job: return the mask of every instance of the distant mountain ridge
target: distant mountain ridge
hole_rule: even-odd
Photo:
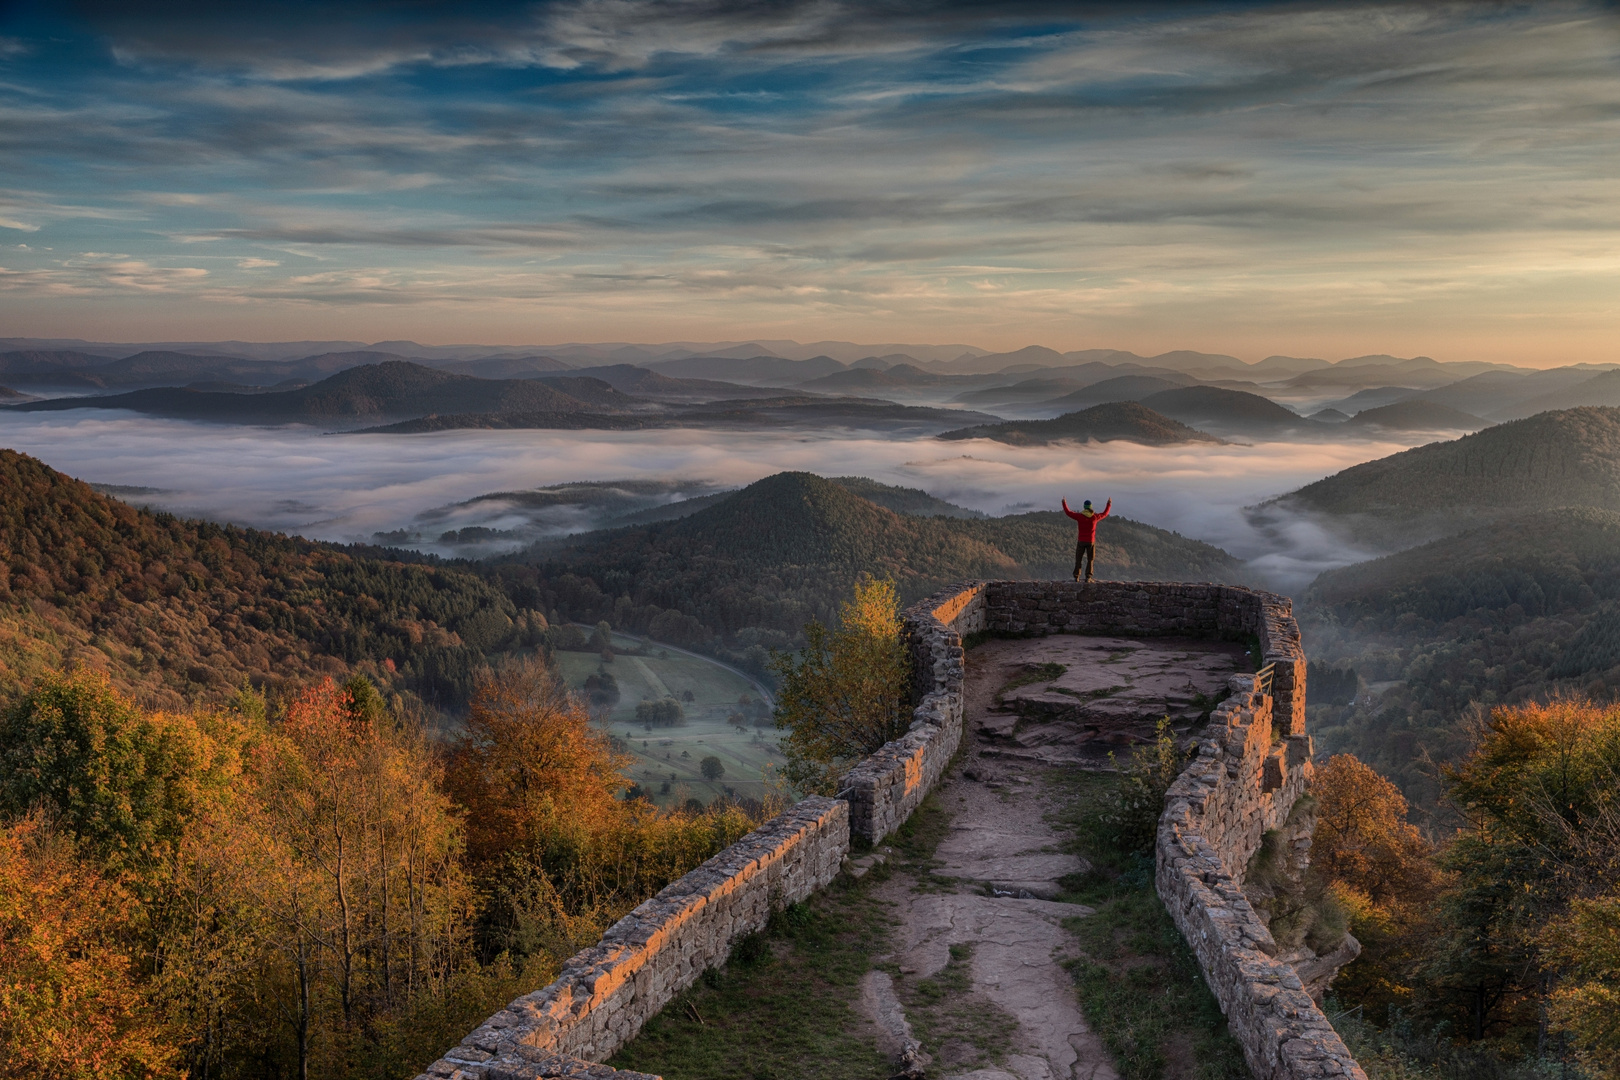
[[[1217,443],[1221,440],[1156,412],[1140,403],[1124,401],[1107,403],[1047,420],[1015,421],[962,428],[943,433],[937,438],[949,440],[984,438],[1019,446],[1039,446],[1061,441],[1088,442],[1126,441],[1151,446],[1163,446],[1194,442]]]
[[[591,401],[586,401],[537,380],[490,380],[450,373],[406,361],[394,360],[346,369],[315,384],[295,390],[249,394],[158,388],[102,397],[58,399],[9,406],[14,410],[43,411],[85,408],[124,409],[167,417],[237,423],[334,423],[347,426],[394,417],[414,417],[440,411],[549,412],[571,413],[634,406],[636,401],[597,380],[590,390]]]

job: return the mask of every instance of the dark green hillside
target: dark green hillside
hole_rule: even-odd
[[[952,440],[984,438],[1019,446],[1040,446],[1062,441],[1127,441],[1157,446],[1194,442],[1221,442],[1215,438],[1134,402],[1111,402],[1048,420],[1018,421],[964,428],[942,433],[938,438]]]
[[[1381,627],[1391,626],[1406,614],[1438,624],[1473,613],[1501,611],[1516,605],[1530,617],[1582,610],[1604,600],[1620,599],[1620,514],[1586,506],[1520,513],[1507,520],[1373,560],[1322,573],[1311,586],[1304,600],[1313,607],[1332,611],[1343,624],[1368,620]]]
[[[1433,809],[1438,794],[1427,759],[1454,761],[1468,748],[1468,721],[1477,708],[1541,698],[1557,692],[1583,693],[1605,701],[1620,691],[1620,513],[1581,507],[1517,513],[1485,526],[1390,556],[1322,574],[1304,596],[1298,610],[1313,661],[1356,673],[1368,688],[1351,706],[1314,708],[1312,726],[1324,751],[1349,750],[1398,780],[1419,803]]]
[[[1423,399],[1402,401],[1361,411],[1343,425],[1348,429],[1377,427],[1389,430],[1427,431],[1432,430],[1475,430],[1489,426],[1491,422],[1453,408]]]
[[[926,517],[941,516],[961,518],[982,518],[986,515],[937,498],[920,489],[889,485],[863,477],[831,478],[831,482],[860,497],[900,514]],[[698,496],[628,514],[605,523],[604,528],[615,528],[632,525],[644,525],[686,517],[712,506],[732,495],[734,490]]]
[[[980,512],[968,509],[935,497],[920,489],[883,484],[865,477],[831,477],[831,482],[860,497],[897,513],[918,516],[942,516],[958,518],[982,518],[987,516]]]
[[[1074,524],[1057,512],[971,520],[901,515],[863,499],[836,483],[807,473],[784,473],[766,478],[708,508],[678,520],[579,536],[566,546],[517,558],[494,569],[520,606],[554,608],[579,621],[608,618],[615,624],[674,643],[703,647],[759,667],[766,646],[787,647],[810,617],[831,620],[860,572],[895,578],[905,599],[916,599],[949,582],[974,577],[1067,577],[1072,568]],[[1111,519],[1100,532],[1099,575],[1113,579],[1231,580],[1239,571],[1238,563],[1220,549],[1122,519]]]
[[[1579,504],[1620,510],[1620,408],[1582,408],[1540,414],[1528,419],[1501,424],[1455,440],[1430,444],[1347,469],[1274,501],[1273,507],[1335,517],[1348,530],[1389,546],[1446,534],[1507,513]]]
[[[0,449],[0,697],[48,667],[74,664],[106,669],[118,683],[153,704],[173,706],[192,699],[219,700],[249,677],[257,684],[304,680],[359,668],[381,683],[447,705],[461,701],[483,656],[513,638],[516,609],[484,581],[463,571],[358,557],[340,549],[266,533],[160,516],[118,502],[23,455]]]
[[[1248,432],[1270,432],[1288,428],[1311,428],[1314,424],[1267,398],[1243,391],[1203,385],[1159,391],[1141,398],[1139,403],[1164,415],[1194,426],[1217,426],[1230,430]]]
[[[444,412],[578,412],[588,408],[584,402],[536,380],[490,380],[454,374],[403,360],[349,368],[302,389],[253,395],[161,388],[93,398],[58,399],[15,406],[25,410],[57,410],[81,408],[128,409],[149,414],[189,419],[250,423],[305,423],[346,425],[361,421]],[[617,394],[604,386],[597,396]]]

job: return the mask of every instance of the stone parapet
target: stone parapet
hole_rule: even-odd
[[[901,825],[934,787],[959,747],[963,727],[964,635],[986,628],[988,586],[981,582],[953,586],[907,609],[903,615],[904,631],[912,660],[913,718],[908,732],[861,761],[846,775],[840,797],[849,800],[851,833],[875,845]]]
[[[1308,737],[1302,734],[1272,744],[1272,697],[1256,692],[1253,676],[1234,676],[1234,694],[1215,711],[1194,759],[1169,790],[1156,842],[1156,884],[1161,900],[1193,950],[1256,1080],[1312,1080],[1329,1077],[1365,1080],[1365,1075],[1289,963],[1277,959],[1279,947],[1243,892],[1243,873],[1267,831],[1281,826],[1309,781]]]
[[[927,645],[916,649],[916,670],[935,669],[934,681],[921,683],[923,691],[951,688],[951,644],[934,613],[970,612],[976,628],[1004,635],[1189,636],[1252,641],[1270,677],[1232,676],[1230,697],[1215,709],[1194,758],[1170,790],[1156,842],[1156,884],[1163,903],[1193,949],[1255,1076],[1261,1080],[1366,1079],[1364,1074],[1290,965],[1277,959],[1278,945],[1242,891],[1243,875],[1268,830],[1280,828],[1311,780],[1311,745],[1305,727],[1306,660],[1289,599],[1244,587],[1197,583],[1059,582],[987,582],[931,598],[907,615],[926,631]]]
[[[811,796],[662,890],[609,929],[597,944],[571,957],[554,983],[510,1002],[421,1075],[417,1080],[527,1080],[548,1075],[635,1079],[639,1074],[616,1072],[540,1072],[537,1068],[569,1068],[568,1061],[600,1061],[630,1040],[669,1000],[694,983],[706,968],[723,963],[737,940],[764,927],[772,911],[806,898],[836,877],[849,846],[848,804],[840,800]]]

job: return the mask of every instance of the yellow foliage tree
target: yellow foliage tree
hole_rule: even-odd
[[[843,604],[839,629],[831,631],[814,620],[805,626],[806,646],[797,660],[790,655],[775,656],[772,667],[782,678],[776,713],[777,725],[790,731],[784,742],[788,760],[783,773],[793,785],[806,792],[832,795],[850,764],[904,734],[911,722],[908,695],[910,670],[894,582],[869,578],[856,582],[853,599]]]

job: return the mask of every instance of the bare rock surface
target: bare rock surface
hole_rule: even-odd
[[[1247,668],[1246,653],[1239,643],[1205,639],[1097,637],[1054,635],[1038,639],[992,642],[975,650],[976,661],[995,671],[996,688],[1005,687],[969,725],[990,756],[1011,762],[1107,768],[1107,755],[1152,739],[1157,722],[1167,716],[1179,731],[1199,721],[1226,691],[1228,677]]]
[[[997,1066],[952,1072],[948,1061],[937,1061],[927,1075],[955,1080],[1118,1080],[1110,1055],[1080,1013],[1074,982],[1062,963],[1079,952],[1063,920],[1092,914],[1088,907],[1054,901],[1062,877],[1088,869],[1084,859],[1059,851],[1061,838],[1045,819],[1052,806],[1040,761],[1024,763],[987,758],[970,749],[968,760],[937,789],[941,803],[952,815],[950,830],[937,848],[933,875],[955,879],[955,889],[920,891],[910,875],[898,871],[879,892],[894,904],[897,921],[892,955],[881,959],[898,967],[900,984],[937,975],[951,960],[951,946],[971,946],[971,993],[1018,1020],[1010,1053]],[[1028,649],[1030,642],[993,642],[969,655],[966,695],[967,732],[990,714],[996,693],[1008,680],[1001,644]],[[868,1013],[882,1025],[881,993],[864,994]]]

